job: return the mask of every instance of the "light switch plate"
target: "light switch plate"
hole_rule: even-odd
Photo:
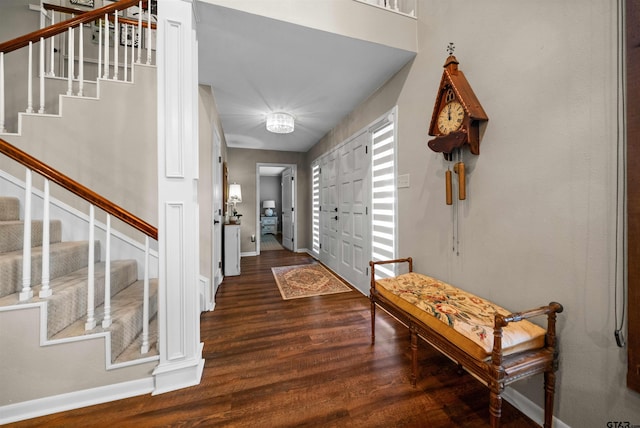
[[[409,188],[410,186],[410,178],[409,174],[404,174],[402,175],[398,175],[397,178],[397,187],[400,188]]]

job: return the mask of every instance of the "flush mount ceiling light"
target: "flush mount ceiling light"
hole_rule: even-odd
[[[268,114],[266,120],[266,126],[267,130],[273,133],[277,133],[282,134],[290,133],[294,131],[294,117],[287,113],[281,112],[277,112]]]

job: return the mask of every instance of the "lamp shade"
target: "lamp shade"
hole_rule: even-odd
[[[287,113],[279,112],[268,114],[266,120],[266,126],[267,130],[273,133],[278,133],[282,134],[294,132],[294,120],[293,116]]]
[[[274,200],[265,200],[263,203],[263,208],[270,208],[272,209],[276,207],[275,202]]]
[[[235,202],[237,203],[242,202],[241,184],[234,183],[229,185],[229,202]]]

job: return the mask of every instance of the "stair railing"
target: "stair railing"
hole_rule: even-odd
[[[5,96],[5,55],[22,48],[28,48],[27,79],[27,104],[25,112],[34,114],[33,93],[33,52],[34,44],[38,44],[39,107],[36,111],[40,114],[45,113],[45,76],[56,77],[55,57],[57,38],[66,36],[66,42],[58,41],[60,47],[67,50],[67,64],[64,68],[60,58],[61,76],[66,73],[67,83],[66,95],[74,95],[74,83],[77,82],[76,95],[83,96],[85,83],[85,39],[82,25],[91,24],[98,29],[98,53],[96,78],[119,80],[120,56],[119,48],[121,33],[130,39],[122,41],[124,52],[122,56],[124,73],[123,81],[133,80],[133,63],[142,63],[142,40],[143,28],[146,28],[146,64],[152,64],[152,30],[156,28],[156,24],[152,22],[152,14],[147,10],[146,21],[143,21],[143,0],[122,0],[92,11],[85,11],[43,3],[40,9],[41,17],[41,25],[46,25],[48,19],[50,25],[25,35],[0,44],[0,133],[6,133]],[[120,16],[126,9],[137,7],[137,20]],[[113,54],[111,55],[109,47],[113,43]],[[71,15],[70,19],[62,20],[65,15]],[[60,22],[55,22],[57,13]],[[78,32],[78,42],[74,39]],[[48,68],[47,60],[45,52],[48,52]],[[76,61],[76,48],[79,56]],[[134,53],[137,49],[137,61]],[[131,69],[130,77],[127,69]],[[113,31],[113,41],[111,37]]]
[[[42,235],[42,285],[39,297],[44,298],[51,296],[53,292],[49,283],[49,197],[49,182],[52,182],[90,203],[89,204],[89,242],[87,315],[85,330],[96,328],[94,270],[95,258],[94,251],[95,207],[99,208],[107,214],[106,227],[105,286],[103,328],[109,327],[112,322],[110,299],[110,256],[111,216],[117,218],[145,235],[143,314],[143,325],[141,354],[149,352],[149,250],[150,246],[149,239],[158,240],[158,232],[157,228],[44,163],[0,138],[0,153],[1,153],[26,167],[24,209],[24,229],[22,287],[19,297],[19,301],[27,301],[33,297],[33,291],[31,287],[31,226],[32,210],[31,206],[32,186],[32,171],[44,177],[43,237]]]

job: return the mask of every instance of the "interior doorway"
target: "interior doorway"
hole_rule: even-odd
[[[291,251],[296,251],[297,245],[297,214],[295,208],[295,196],[297,168],[295,164],[265,163],[256,163],[256,170],[256,254],[259,255],[263,251],[279,249],[285,249]]]

